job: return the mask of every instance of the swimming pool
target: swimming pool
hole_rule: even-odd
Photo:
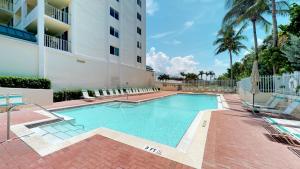
[[[74,124],[79,125],[83,125],[85,129],[76,131],[72,130],[61,133],[57,133],[61,137],[66,139],[80,134],[86,132],[102,127],[126,133],[127,134],[139,137],[173,147],[176,147],[196,116],[201,111],[209,109],[217,109],[218,105],[217,96],[213,95],[200,95],[179,94],[170,96],[150,101],[138,103],[111,102],[109,103],[95,105],[56,111],[57,114],[74,118]],[[68,124],[61,123],[59,127],[58,124],[44,126],[44,130],[51,127],[65,129],[67,128],[63,126]]]

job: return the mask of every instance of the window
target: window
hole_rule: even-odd
[[[110,54],[117,56],[119,56],[119,48],[118,48],[111,46],[110,47]]]
[[[142,45],[141,42],[137,41],[137,48],[142,49]]]
[[[141,21],[142,21],[142,17],[140,13],[137,13],[137,19]]]
[[[141,35],[142,33],[142,31],[140,27],[137,27],[137,33]]]
[[[112,27],[110,27],[110,33],[111,35],[117,37],[115,38],[119,38],[119,31],[116,29]]]
[[[138,63],[142,63],[142,59],[141,56],[137,56],[137,61]]]
[[[141,0],[137,0],[137,5],[141,7],[142,3]]]
[[[111,7],[110,8],[110,15],[116,19],[119,20],[119,12],[114,9]]]

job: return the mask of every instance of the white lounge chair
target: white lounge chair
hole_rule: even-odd
[[[131,89],[126,89],[126,92],[129,96],[132,92],[131,91]]]
[[[118,89],[114,89],[115,94],[116,96],[120,96],[119,90]]]
[[[295,120],[281,119],[276,118],[264,117],[263,119],[268,123],[271,125],[279,125],[288,126],[292,126],[299,127],[300,125],[300,121]]]
[[[125,95],[124,91],[122,90],[124,89],[120,89],[120,95]]]
[[[287,105],[289,106],[284,109],[285,110],[269,109],[263,108],[258,111],[263,112],[278,114],[286,115],[290,115],[295,112],[295,111],[300,105],[300,100],[294,100],[291,104]]]
[[[277,105],[281,102],[283,102],[287,101],[287,97],[283,96],[284,95],[273,94],[269,100],[263,105],[256,104],[255,103],[254,108],[256,111],[261,111],[259,110],[265,108],[268,109],[275,109]],[[243,102],[243,107],[249,110],[253,110],[253,104],[248,102]]]
[[[108,91],[110,95],[111,96],[115,96],[115,94],[113,90],[111,89],[108,90]]]
[[[102,94],[104,97],[109,96],[106,89],[102,89]]]
[[[138,92],[136,88],[131,89],[133,90],[133,94],[138,94]]]
[[[100,94],[99,90],[94,90],[94,91],[96,98],[101,98],[104,97]]]
[[[82,94],[85,101],[94,101],[95,97],[90,97],[87,90],[82,90]]]

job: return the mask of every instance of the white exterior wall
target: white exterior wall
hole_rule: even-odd
[[[32,43],[4,36],[0,36],[0,60],[0,75],[40,76],[50,79],[55,90],[60,89],[77,89],[86,88],[91,89],[102,88],[125,87],[127,82],[133,87],[152,86],[154,81],[153,73],[146,71],[146,1],[142,0],[142,9],[137,5],[136,0],[122,0],[118,2],[115,0],[71,0],[69,7],[71,15],[71,25],[69,31],[69,39],[71,42],[71,52],[66,52],[55,49],[45,47]],[[110,45],[120,48],[120,57],[111,55],[109,49]],[[120,38],[116,38],[110,35],[110,25],[119,30]],[[110,6],[119,12],[119,21],[109,15]],[[142,50],[137,48],[137,43],[138,39],[142,44]],[[142,22],[137,19],[137,11],[142,15]],[[137,34],[137,25],[142,29],[142,35]],[[142,63],[137,63],[137,55],[142,56]],[[37,37],[41,41],[43,37],[42,33]],[[39,29],[44,26],[38,26]]]
[[[15,76],[38,76],[38,47],[37,45],[33,43],[27,42],[17,39],[11,38],[6,36],[0,35],[0,75]]]

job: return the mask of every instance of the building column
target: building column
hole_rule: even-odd
[[[70,0],[69,9],[69,16],[72,18],[69,18],[71,22],[71,26],[69,30],[70,31],[69,34],[69,38],[68,36],[70,43],[71,41],[71,52],[75,54],[77,53],[76,45],[77,41],[76,43],[76,37],[74,28],[76,27],[76,17],[77,16],[73,15],[77,13],[73,12],[75,9],[75,2],[72,0],[71,2]]]
[[[105,38],[106,60],[106,68],[107,72],[106,77],[106,88],[110,88],[111,86],[111,73],[110,68],[111,64],[110,59],[110,45],[109,40],[110,32],[109,34],[110,29],[109,31],[110,26],[109,21],[110,16],[109,13],[109,1],[105,1],[105,6],[107,7],[106,11],[107,9],[106,15],[108,16],[105,18],[106,32],[107,32]]]
[[[22,0],[21,5],[21,18],[22,22],[21,20],[22,24],[21,22],[22,26],[22,29],[24,29],[25,19],[27,15],[27,0]]]
[[[39,77],[41,78],[45,78],[46,76],[46,67],[45,50],[44,42],[45,28],[45,21],[44,17],[45,11],[45,1],[43,0],[39,0],[37,1],[38,3],[37,7],[38,9],[37,28],[38,45],[39,63]]]

